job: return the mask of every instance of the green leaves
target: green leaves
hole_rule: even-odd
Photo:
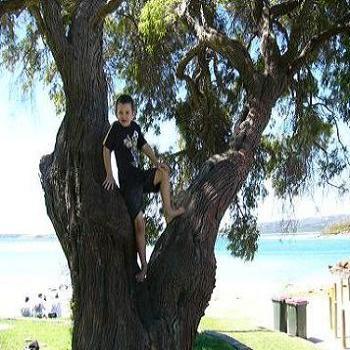
[[[235,216],[235,219],[232,224],[227,236],[230,242],[227,248],[230,250],[232,255],[243,259],[247,261],[253,260],[255,254],[258,248],[257,242],[260,234],[257,225],[256,217],[250,214],[245,215],[239,215]]]
[[[266,166],[268,175],[272,177],[272,183],[277,195],[283,198],[296,196],[302,194],[306,190],[310,190],[314,184],[321,180],[326,173],[324,167],[326,163],[328,168],[333,168],[331,178],[338,174],[344,169],[341,165],[342,161],[338,159],[339,155],[336,150],[332,150],[334,140],[332,139],[333,129],[332,125],[327,121],[323,120],[316,110],[309,108],[304,111],[303,116],[298,119],[294,130],[291,134],[280,137],[274,137],[271,135],[263,139],[262,146],[269,155]],[[321,172],[319,168],[324,168]],[[319,183],[324,186],[325,184]]]
[[[182,2],[178,0],[151,0],[146,3],[141,12],[139,18],[139,23],[138,27],[141,34],[145,39],[147,44],[146,49],[148,53],[153,54],[159,44],[165,37],[170,28],[171,24],[175,22],[176,18],[176,14],[173,10],[175,6]]]
[[[37,27],[34,19],[29,12],[24,12],[14,21],[7,22],[7,29],[2,33],[1,42],[1,66],[18,75],[17,79],[22,89],[23,94],[30,94],[38,80],[43,82],[49,88],[49,93],[50,97],[54,103],[58,114],[62,114],[65,109],[65,96],[61,79],[51,54],[48,48],[44,43],[42,35]]]

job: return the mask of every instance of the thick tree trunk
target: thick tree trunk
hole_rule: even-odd
[[[110,350],[123,349],[182,350],[191,349],[199,322],[208,304],[215,285],[216,262],[214,252],[215,241],[222,216],[242,185],[251,167],[255,150],[260,141],[261,134],[267,124],[275,98],[269,98],[260,90],[260,99],[251,100],[249,116],[254,122],[248,134],[249,141],[245,150],[239,153],[231,151],[214,157],[207,162],[202,172],[187,191],[182,203],[188,212],[174,220],[158,240],[150,259],[147,281],[138,286],[134,276],[137,271],[135,238],[132,225],[120,193],[116,190],[111,192],[105,190],[102,185],[105,175],[102,153],[102,141],[108,129],[107,87],[102,58],[102,27],[93,30],[87,25],[78,25],[89,19],[88,6],[85,13],[77,11],[76,21],[70,33],[70,42],[64,52],[58,49],[54,52],[64,83],[67,103],[66,114],[58,132],[54,152],[42,158],[40,164],[42,186],[44,190],[47,211],[66,256],[70,270],[73,290],[73,350],[99,349]],[[47,8],[48,17],[53,8]]]
[[[105,175],[102,153],[102,141],[109,127],[108,119],[107,90],[106,78],[103,69],[102,46],[102,29],[90,30],[87,25],[79,25],[78,19],[70,34],[73,45],[67,49],[68,53],[58,65],[64,84],[66,96],[66,113],[58,132],[54,152],[42,158],[40,164],[42,186],[44,190],[47,210],[68,261],[73,289],[73,349],[79,350],[94,349],[149,349],[148,335],[138,315],[133,277],[136,271],[136,262],[135,243],[132,226],[123,201],[118,191],[108,192],[102,186]]]

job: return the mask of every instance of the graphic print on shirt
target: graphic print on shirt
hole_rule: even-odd
[[[137,149],[138,132],[135,130],[131,138],[130,137],[128,134],[125,139],[123,141],[124,145],[129,149],[132,155],[133,159],[132,165],[135,167],[138,167],[139,165],[139,155]]]

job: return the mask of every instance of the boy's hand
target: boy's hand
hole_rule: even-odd
[[[114,175],[107,175],[106,178],[103,183],[104,188],[108,190],[113,189],[116,184],[115,180],[113,176]]]
[[[163,169],[169,172],[170,172],[170,169],[165,163],[157,162],[156,167],[159,169]]]

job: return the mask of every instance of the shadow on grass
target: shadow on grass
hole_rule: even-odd
[[[237,329],[233,330],[229,330],[223,329],[224,330],[216,329],[215,330],[216,332],[231,333],[251,333],[260,332],[271,333],[275,331],[262,327],[258,327],[254,329],[247,329],[241,330]]]
[[[209,330],[204,332],[205,335],[210,336],[223,341],[233,347],[233,349],[238,350],[254,350],[249,347],[235,339],[227,335],[228,334],[218,333],[221,331],[209,331]],[[224,332],[227,333],[227,331]]]
[[[307,339],[309,341],[315,344],[322,343],[323,341],[323,340],[313,337],[311,337]]]

